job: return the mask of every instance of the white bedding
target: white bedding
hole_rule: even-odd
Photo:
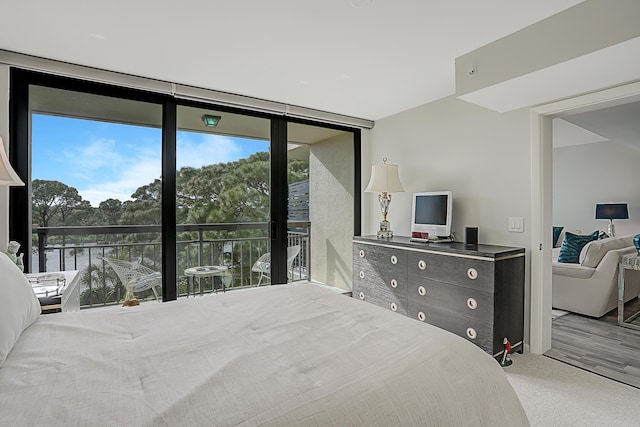
[[[88,425],[145,426],[311,425],[326,426],[374,425],[469,426],[528,425],[524,411],[499,364],[473,344],[451,333],[313,285],[285,285],[250,289],[161,304],[147,303],[131,308],[118,307],[39,316],[38,320],[25,330],[0,370],[0,425]]]

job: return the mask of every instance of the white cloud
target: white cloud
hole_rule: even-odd
[[[93,207],[98,207],[101,202],[110,198],[117,199],[123,202],[130,199],[131,193],[119,193],[105,189],[101,190],[96,188],[92,188],[84,190],[79,190],[79,194],[81,195],[83,199],[89,201]]]
[[[112,197],[123,201],[128,200],[136,189],[152,182],[161,176],[161,153],[157,150],[150,150],[143,147],[145,146],[119,145],[113,140],[97,140],[82,149],[77,156],[69,161],[70,166],[76,168],[76,175],[82,175],[86,183],[84,188],[78,188],[79,194],[93,206],[98,206],[100,202]]]
[[[161,154],[159,150],[151,149],[146,146],[119,145],[115,140],[97,139],[86,146],[77,154],[66,153],[68,167],[73,168],[76,176],[81,177],[85,185],[78,189],[81,196],[95,207],[108,198],[114,198],[123,201],[129,200],[134,191],[142,186],[150,183],[161,176]],[[186,133],[180,133],[177,143],[177,168],[188,166],[199,168],[203,166],[236,160],[242,155],[242,148],[232,139],[226,136]]]
[[[242,154],[242,148],[232,139],[228,137],[219,135],[184,133],[180,133],[177,143],[177,169],[186,166],[198,168],[207,165],[229,162],[237,159]]]

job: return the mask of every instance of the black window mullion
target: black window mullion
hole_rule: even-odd
[[[361,158],[361,129],[353,130],[354,146],[354,199],[354,227],[353,232],[355,236],[361,235],[361,169],[362,165]]]
[[[271,122],[271,165],[270,176],[271,194],[270,217],[271,225],[270,229],[271,251],[271,284],[287,284],[286,258],[287,244],[287,216],[288,212],[287,201],[288,193],[287,154],[287,121],[283,118],[274,118]]]
[[[30,156],[31,148],[29,142],[29,82],[24,76],[13,69],[11,73],[10,88],[10,119],[9,138],[10,160],[16,172],[26,185],[22,187],[10,187],[9,218],[9,238],[22,244],[21,251],[25,254],[24,273],[31,272],[31,226],[30,222],[31,214],[31,202],[30,198],[31,190]]]
[[[177,276],[176,272],[177,252],[176,246],[177,242],[176,209],[176,145],[177,123],[177,106],[175,100],[167,99],[163,104],[162,133],[162,194],[161,201],[162,223],[162,301],[171,301],[177,299]]]

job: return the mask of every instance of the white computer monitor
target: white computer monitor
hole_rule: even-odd
[[[434,191],[430,192],[421,192],[413,194],[412,214],[412,237],[419,237],[424,233],[428,233],[429,240],[440,238],[450,238],[451,234],[452,208],[452,191]]]

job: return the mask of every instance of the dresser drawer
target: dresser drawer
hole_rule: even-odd
[[[372,282],[383,284],[389,291],[406,298],[407,292],[407,252],[400,250],[396,250],[385,248],[381,248],[368,245],[354,245],[354,258],[353,266],[354,286],[357,281]]]
[[[408,259],[408,268],[409,280],[413,282],[422,278],[431,279],[477,289],[489,292],[493,292],[494,284],[494,262],[478,259],[447,255],[442,255],[430,253],[414,252],[409,254]]]
[[[473,318],[465,316],[428,304],[421,304],[415,301],[409,301],[408,316],[418,320],[441,328],[467,339],[486,351],[493,355],[493,327],[491,323],[486,322]]]
[[[352,296],[357,299],[389,309],[400,314],[407,315],[408,312],[406,290],[406,286],[404,289],[405,292],[403,296],[396,291],[377,283],[354,279],[354,283]]]
[[[493,317],[494,309],[493,304],[494,300],[492,294],[472,288],[453,285],[433,280],[423,279],[418,281],[412,281],[409,286],[408,293],[408,298],[420,305],[424,304],[444,308],[455,313],[474,318],[491,323]]]
[[[368,265],[373,269],[381,274],[393,273],[395,274],[399,273],[406,274],[407,268],[407,261],[408,257],[407,252],[403,250],[372,246],[373,245],[354,245],[354,265]]]

